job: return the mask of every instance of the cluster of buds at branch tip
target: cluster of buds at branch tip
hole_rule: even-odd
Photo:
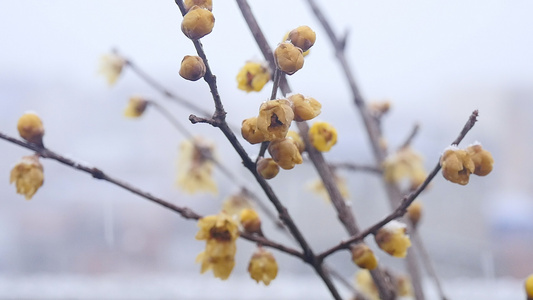
[[[310,47],[314,45],[316,38],[316,34],[307,26],[301,26],[289,32],[285,42],[280,43],[274,52],[275,63],[278,68],[286,74],[291,75],[293,74],[302,68],[304,63],[304,51],[307,51]]]
[[[468,184],[470,175],[472,173],[479,176],[486,176],[492,171],[494,160],[490,152],[483,149],[480,143],[476,143],[469,146],[464,150],[460,149],[456,146],[451,146],[446,148],[440,160],[440,164],[442,168],[442,173],[445,179],[458,184],[463,185]]]

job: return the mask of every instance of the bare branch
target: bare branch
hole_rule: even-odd
[[[318,255],[319,259],[323,259],[337,251],[343,249],[348,249],[352,243],[360,242],[367,236],[375,233],[382,227],[389,222],[402,216],[406,213],[409,206],[429,184],[441,169],[440,163],[437,164],[422,184],[414,191],[402,199],[399,206],[390,214],[380,221],[356,235],[323,252]],[[459,144],[465,136],[472,128],[477,120],[478,112],[476,109],[471,115],[459,135],[452,144],[455,145]]]
[[[335,169],[345,169],[351,171],[355,171],[353,172],[360,171],[365,172],[374,173],[380,176],[383,172],[381,168],[372,166],[355,164],[346,162],[342,162],[340,163],[329,163],[330,168]]]
[[[404,143],[399,147],[399,149],[403,149],[409,147],[416,136],[417,135],[420,128],[420,126],[418,123],[414,125],[410,134],[406,139]]]

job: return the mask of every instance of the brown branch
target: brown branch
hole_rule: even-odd
[[[313,266],[316,271],[326,284],[336,299],[340,299],[340,296],[333,286],[329,277],[324,271],[321,264],[316,263],[316,257],[309,245],[296,225],[287,210],[282,204],[277,197],[270,186],[266,181],[257,171],[254,163],[250,158],[234,134],[230,129],[225,120],[225,112],[219,95],[216,83],[216,78],[212,73],[202,45],[198,40],[192,40],[198,54],[203,60],[206,67],[206,72],[204,79],[210,87],[216,109],[212,119],[212,125],[218,127],[226,137],[243,161],[244,166],[253,174],[255,178],[262,188],[269,199],[275,207],[279,214],[279,218],[283,221],[304,252],[304,260]],[[187,13],[182,0],[175,0],[176,3],[180,9],[182,16]],[[192,115],[192,120],[196,120]],[[203,121],[209,121],[205,119]]]
[[[0,138],[35,152],[42,158],[51,159],[83,172],[90,174],[94,178],[108,182],[131,192],[143,198],[160,205],[178,214],[186,219],[198,220],[203,217],[189,208],[178,206],[142,190],[130,184],[108,175],[98,168],[84,165],[48,149],[34,144],[19,140],[0,132]],[[252,235],[241,231],[240,236],[245,239],[256,243],[260,243],[265,246],[274,248],[280,251],[297,257],[305,261],[304,254],[296,250],[260,236]]]
[[[441,169],[440,161],[434,168],[422,184],[414,191],[402,198],[400,205],[390,214],[380,221],[356,235],[323,252],[318,255],[319,259],[323,259],[341,249],[348,249],[352,243],[360,242],[367,236],[375,233],[386,224],[402,216],[406,213],[409,206],[429,184]],[[471,115],[459,135],[451,145],[456,145],[460,143],[465,136],[472,128],[477,120],[478,112],[476,109]]]

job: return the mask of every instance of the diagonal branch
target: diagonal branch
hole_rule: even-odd
[[[389,222],[402,216],[406,213],[409,206],[429,184],[441,169],[440,161],[434,168],[422,184],[414,191],[402,199],[400,205],[390,214],[380,221],[356,235],[323,252],[318,255],[319,259],[323,259],[339,250],[349,248],[350,244],[362,241],[367,236],[375,233],[382,227]],[[452,143],[453,146],[459,144],[466,135],[473,127],[477,120],[478,112],[476,109],[471,115],[457,138]]]
[[[48,149],[34,144],[17,139],[0,132],[0,138],[12,143],[36,152],[40,157],[54,160],[73,168],[91,175],[97,179],[103,180],[129,191],[143,198],[160,205],[178,214],[186,219],[198,220],[203,217],[187,207],[183,207],[179,206],[155,196],[119,179],[113,177],[107,174],[98,168],[84,165]],[[262,237],[244,232],[240,232],[240,237],[256,243],[260,243],[265,246],[270,247],[299,258],[305,260],[303,253],[291,248]]]

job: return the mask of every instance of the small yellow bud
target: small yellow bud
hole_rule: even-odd
[[[38,156],[26,156],[22,158],[22,160],[11,170],[10,179],[10,183],[15,183],[18,194],[21,194],[25,196],[26,200],[30,200],[36,192],[43,184],[44,180],[43,167],[39,161]]]
[[[145,99],[141,97],[137,96],[134,96],[129,99],[128,105],[125,110],[124,113],[125,116],[131,118],[137,118],[141,116],[143,114],[147,107],[149,102]]]
[[[305,121],[313,119],[321,113],[321,104],[315,99],[311,97],[305,97],[300,94],[296,94],[289,97],[288,96],[288,100],[292,102],[294,114],[294,121]]]
[[[259,174],[264,178],[268,180],[274,178],[279,172],[279,165],[271,158],[261,158],[257,163],[256,167]]]
[[[391,105],[390,101],[386,100],[384,101],[374,101],[369,103],[368,105],[368,109],[372,115],[379,117],[385,114],[390,110],[391,106]]]
[[[303,140],[297,131],[289,130],[286,136],[288,138],[292,139],[298,148],[299,152],[302,153],[305,151],[305,144]]]
[[[316,149],[322,152],[326,152],[330,150],[332,146],[336,144],[337,140],[337,131],[333,126],[326,122],[315,122],[311,127],[308,132],[309,138],[311,142]]]
[[[198,56],[190,56],[188,55],[183,58],[179,72],[180,76],[188,80],[192,81],[196,81],[204,76],[206,72],[206,67],[202,59]]]
[[[397,221],[393,220],[388,223],[380,229],[378,231],[375,235],[375,240],[379,247],[384,251],[393,256],[402,258],[406,256],[407,250],[411,245],[410,239],[406,234],[406,225]]]
[[[355,264],[361,268],[371,270],[375,269],[377,267],[378,263],[377,259],[374,254],[372,250],[365,244],[360,243],[352,247],[351,251],[352,253],[352,260]]]
[[[256,144],[265,141],[265,137],[262,131],[260,131],[257,127],[257,117],[254,117],[243,120],[241,129],[241,133],[244,139],[247,141],[251,144]]]
[[[475,165],[473,161],[467,151],[459,149],[455,146],[451,146],[446,149],[440,160],[440,164],[442,168],[442,173],[445,179],[458,184],[464,185],[468,184],[470,174],[475,171]]]
[[[202,8],[198,6],[193,6],[183,18],[181,26],[182,32],[189,38],[195,40],[199,39],[211,32],[214,26],[215,19],[212,13],[208,9]]]
[[[286,135],[293,119],[294,115],[290,102],[285,99],[278,99],[264,102],[260,107],[259,114],[257,121],[257,127],[263,134],[266,141],[270,141],[284,138]]]
[[[251,233],[261,233],[261,221],[256,211],[252,209],[243,209],[240,214],[240,222],[246,232]]]
[[[268,66],[262,64],[258,62],[247,62],[237,75],[238,88],[247,92],[255,91],[257,92],[261,91],[264,86],[270,79],[270,74]]]
[[[265,285],[269,285],[271,281],[275,279],[277,275],[278,271],[278,266],[276,261],[272,254],[262,248],[258,248],[252,257],[249,263],[248,270],[252,279],[256,280],[256,282],[262,281]]]
[[[189,11],[194,5],[198,6],[202,8],[209,9],[207,10],[212,11],[212,0],[184,0],[184,5],[187,11]]]
[[[272,141],[269,146],[268,150],[274,161],[282,168],[287,170],[294,168],[295,164],[302,164],[303,160],[298,149],[298,148],[293,140],[289,138],[283,138],[283,139]]]
[[[408,208],[407,209],[407,216],[415,228],[416,228],[422,216],[422,211],[423,207],[421,202],[417,200],[410,204]]]
[[[122,72],[123,68],[126,63],[126,60],[117,54],[112,53],[110,54],[103,55],[100,59],[99,73],[103,75],[106,79],[109,85],[115,84]]]
[[[24,139],[31,143],[36,144],[43,147],[42,139],[44,135],[44,128],[43,124],[41,120],[37,114],[31,112],[27,112],[20,117],[17,124],[17,128],[20,136]]]
[[[289,75],[291,75],[302,68],[304,63],[304,58],[301,49],[288,42],[284,42],[279,44],[274,53],[275,61],[278,68],[282,71]]]
[[[315,33],[310,27],[306,26],[300,26],[290,32],[288,37],[292,44],[299,48],[303,51],[307,51],[308,49],[314,45],[316,39],[316,35]]]
[[[481,144],[473,144],[466,149],[475,166],[474,174],[480,176],[486,176],[492,171],[493,167],[494,160],[490,152],[482,148]]]
[[[525,283],[524,282],[525,289],[528,299],[529,300],[533,299],[533,274],[526,278]]]

